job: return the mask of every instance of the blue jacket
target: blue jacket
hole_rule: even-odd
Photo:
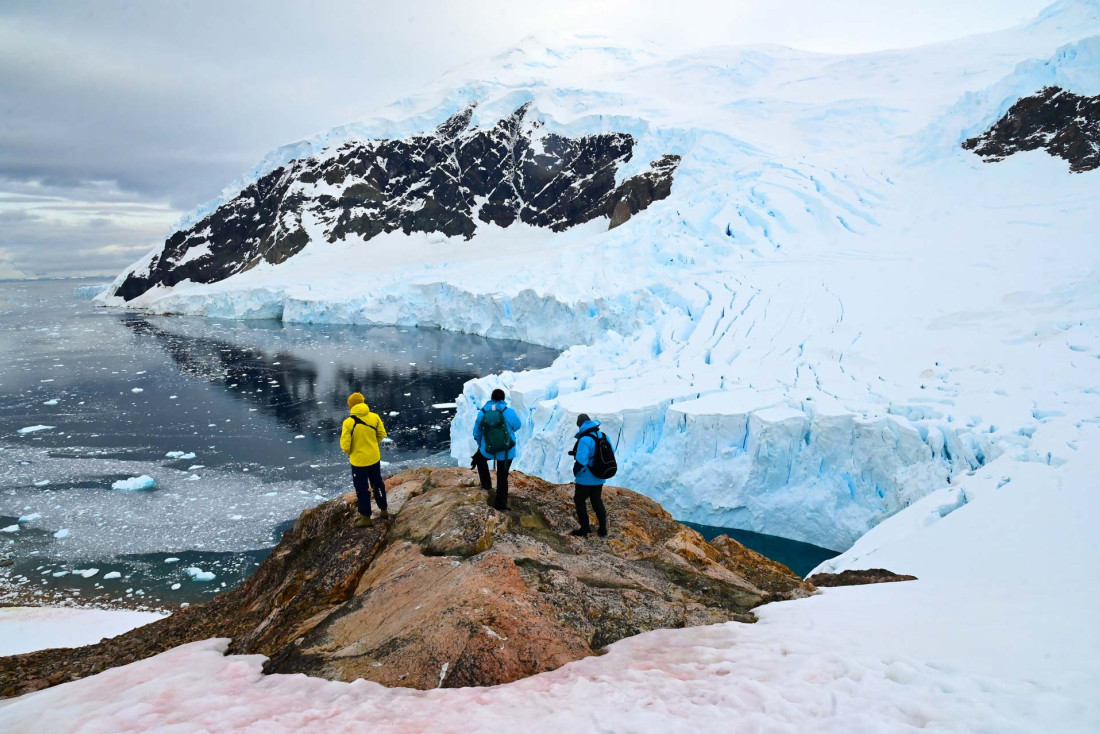
[[[602,486],[606,481],[595,477],[589,469],[589,465],[593,459],[596,447],[596,441],[591,435],[582,437],[583,433],[599,426],[600,422],[596,420],[590,420],[581,425],[575,436],[579,440],[575,457],[574,474],[576,484],[591,486]]]
[[[517,447],[516,432],[521,426],[520,418],[514,410],[506,405],[505,401],[495,401],[489,400],[479,412],[473,427],[473,436],[478,442],[481,454],[490,460],[506,460],[514,459],[517,454]],[[481,426],[484,413],[491,410],[503,410],[505,422],[514,445],[509,451],[492,454],[487,451],[481,432]]]

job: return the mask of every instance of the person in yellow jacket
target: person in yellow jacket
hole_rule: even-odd
[[[342,451],[349,456],[359,515],[355,523],[357,527],[372,527],[370,498],[372,489],[383,519],[388,518],[386,490],[381,473],[381,459],[379,445],[387,434],[380,416],[370,411],[362,394],[356,391],[347,398],[350,414],[343,422],[340,444]]]

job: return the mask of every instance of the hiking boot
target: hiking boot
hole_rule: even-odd
[[[570,532],[569,535],[576,537],[587,537],[590,532],[588,529],[579,528]]]
[[[608,531],[606,527],[600,527],[597,531],[598,536],[603,537],[607,537],[608,533]]]
[[[388,510],[384,509],[383,508],[380,512],[379,518],[384,520],[389,518],[389,515]]]
[[[362,528],[368,528],[373,526],[373,521],[370,516],[364,515],[359,515],[359,516],[354,523],[355,527]]]
[[[498,507],[500,506],[496,506],[493,508],[500,512],[508,512],[511,510],[510,506]]]

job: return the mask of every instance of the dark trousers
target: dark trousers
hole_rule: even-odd
[[[600,528],[606,530],[607,526],[607,514],[602,498],[602,485],[589,485],[575,484],[574,504],[581,530],[590,531],[590,521],[586,502],[590,500],[599,523]]]
[[[494,506],[499,510],[503,510],[507,507],[508,493],[508,474],[512,460],[496,460],[497,476],[497,486]],[[489,465],[489,459],[483,456],[479,450],[472,456],[472,461],[478,472],[481,487],[487,491],[492,491],[492,486]]]
[[[357,498],[357,505],[359,513],[369,517],[371,513],[371,489],[373,489],[375,500],[381,510],[386,510],[388,506],[385,485],[381,472],[381,462],[376,463],[368,466],[360,467],[352,465],[352,476]]]

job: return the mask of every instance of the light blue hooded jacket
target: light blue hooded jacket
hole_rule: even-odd
[[[489,400],[478,413],[473,428],[473,437],[478,441],[480,453],[486,458],[497,461],[514,459],[517,454],[518,442],[516,438],[516,432],[521,426],[521,421],[518,415],[512,408],[508,407],[505,401],[497,401]],[[514,446],[509,451],[492,454],[486,450],[484,439],[481,433],[481,426],[484,413],[491,410],[503,411],[506,425]]]
[[[596,440],[591,436],[580,437],[586,432],[601,425],[598,420],[589,420],[581,425],[575,436],[579,440],[576,453],[574,469],[575,483],[588,486],[602,486],[606,480],[595,477],[589,469],[589,465],[593,459],[596,447]]]

